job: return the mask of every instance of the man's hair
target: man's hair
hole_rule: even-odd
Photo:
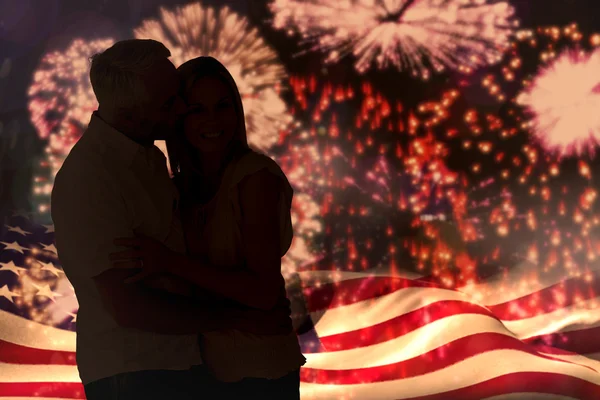
[[[149,39],[132,39],[120,41],[104,51],[91,57],[90,80],[96,98],[101,107],[109,109],[113,111],[138,108],[148,97],[142,77],[157,61],[168,59],[172,54],[163,43]]]

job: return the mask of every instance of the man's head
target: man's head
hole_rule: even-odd
[[[118,42],[103,52],[95,55],[91,59],[90,80],[99,105],[99,114],[112,125],[138,142],[149,142],[166,139],[176,123],[177,117],[185,108],[179,94],[180,80],[175,67],[169,60],[171,53],[162,43],[152,40],[133,39]]]

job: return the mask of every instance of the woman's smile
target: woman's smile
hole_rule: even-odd
[[[221,130],[217,131],[207,132],[201,133],[201,136],[208,139],[217,138],[221,136],[223,134],[224,130]]]

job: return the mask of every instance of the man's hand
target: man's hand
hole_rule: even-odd
[[[115,268],[128,269],[142,269],[139,273],[127,279],[125,283],[132,283],[140,281],[154,275],[168,272],[168,268],[174,257],[175,253],[168,248],[162,243],[152,238],[141,235],[133,238],[118,238],[113,241],[115,245],[126,247],[130,247],[131,249],[113,253],[110,254],[110,260]]]
[[[287,335],[293,331],[290,302],[286,297],[282,297],[274,309],[267,311],[254,309],[242,311],[240,316],[234,321],[235,329],[259,335]]]

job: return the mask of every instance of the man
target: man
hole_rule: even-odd
[[[116,238],[141,234],[157,239],[172,249],[181,252],[185,250],[181,224],[174,213],[177,203],[177,192],[169,177],[164,156],[153,144],[155,140],[164,139],[185,107],[178,95],[180,83],[168,49],[154,40],[126,40],[92,57],[90,80],[99,105],[82,137],[74,147],[56,177],[51,202],[58,251],[65,273],[74,287],[79,304],[76,347],[78,368],[88,400],[135,399],[172,399],[210,398],[208,376],[200,366],[201,358],[196,339],[199,332],[234,328],[263,334],[276,333],[286,329],[286,307],[280,307],[276,324],[264,312],[225,308],[218,303],[200,304],[190,298],[156,290],[157,283],[125,284],[132,271],[113,268],[108,255],[120,249],[112,244]],[[158,286],[186,295],[190,288],[167,275]]]

